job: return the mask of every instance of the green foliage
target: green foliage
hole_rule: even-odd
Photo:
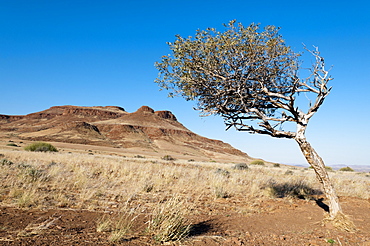
[[[332,245],[335,243],[336,243],[336,241],[332,239],[329,239],[326,241]]]
[[[265,165],[264,161],[260,160],[252,160],[254,161],[250,162],[250,165],[263,165],[261,166]]]
[[[198,109],[208,114],[210,113],[222,115],[226,118],[239,113],[245,113],[245,108],[255,108],[269,116],[275,111],[268,100],[261,99],[267,96],[262,86],[277,94],[288,95],[291,91],[292,85],[296,79],[296,71],[298,67],[298,54],[294,53],[286,44],[279,32],[279,28],[272,26],[266,26],[262,31],[259,25],[253,23],[246,27],[235,21],[231,21],[224,25],[226,31],[222,32],[211,27],[204,30],[197,30],[194,37],[184,38],[178,35],[173,43],[168,43],[172,54],[163,56],[161,61],[154,64],[161,74],[155,81],[162,88],[171,90],[170,96],[177,95],[185,97],[186,100],[198,100]]]
[[[355,171],[351,168],[347,166],[347,167],[340,168],[339,171],[347,171],[351,172]]]
[[[42,152],[58,152],[58,150],[52,145],[48,143],[42,142],[35,142],[25,147],[26,152],[27,151]]]
[[[334,171],[332,167],[328,166],[325,166],[325,169],[328,171]]]

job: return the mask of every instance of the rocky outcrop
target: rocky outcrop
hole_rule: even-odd
[[[63,115],[76,115],[84,117],[90,117],[99,118],[99,120],[106,119],[118,118],[118,117],[122,116],[122,114],[126,111],[118,112],[112,111],[99,109],[95,109],[76,107],[69,107],[71,108],[66,108],[63,113]]]
[[[164,119],[168,119],[170,120],[177,121],[177,120],[174,114],[171,113],[173,112],[167,111],[158,111],[154,112],[156,115]]]
[[[139,108],[136,112],[138,113],[142,112],[143,113],[154,113],[154,110],[151,108],[147,106],[143,106]]]

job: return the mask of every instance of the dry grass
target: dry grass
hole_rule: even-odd
[[[26,228],[18,233],[18,236],[25,236],[25,237],[33,235],[38,235],[43,234],[44,231],[49,229],[49,228],[55,224],[55,222],[61,218],[59,215],[59,217],[55,217],[53,216],[46,220],[36,224],[30,224],[26,226]]]
[[[187,237],[190,231],[191,227],[191,223],[187,220],[187,216],[190,210],[188,205],[186,201],[182,200],[177,196],[173,196],[167,200],[159,203],[155,206],[148,224],[147,230],[150,234],[154,235],[155,240],[159,242],[179,241]]]
[[[130,207],[128,203],[122,208],[120,209],[116,216],[112,219],[108,219],[108,221],[106,221],[99,225],[100,229],[103,229],[104,225],[104,223],[106,227],[108,225],[111,232],[109,239],[110,242],[120,242],[131,230],[137,217],[138,217],[137,209],[133,208]]]
[[[326,217],[323,221],[323,224],[327,224],[329,223],[333,225],[334,227],[339,229],[343,231],[352,232],[356,232],[356,227],[353,222],[351,218],[350,218],[346,215],[340,212],[334,217],[336,218],[331,218],[328,214]]]
[[[259,210],[255,205],[266,199],[274,199],[278,197],[309,198],[321,189],[317,181],[313,170],[284,167],[277,168],[272,166],[253,165],[244,171],[233,168],[235,164],[228,163],[192,162],[177,160],[171,162],[159,159],[119,157],[118,156],[65,153],[53,153],[1,150],[2,158],[0,165],[0,204],[26,208],[30,207],[47,208],[57,207],[100,210],[118,212],[123,204],[127,204],[126,211],[120,215],[128,215],[127,211],[140,206],[141,210],[151,214],[157,213],[160,205],[167,205],[158,201],[164,201],[170,197],[192,204],[193,214],[203,209],[218,211],[211,208],[219,205],[223,200],[227,199],[228,203],[221,204],[243,214]],[[370,199],[370,178],[364,174],[352,172],[329,172],[339,195]],[[117,225],[115,230],[109,229],[118,233],[117,239],[127,232],[116,228],[129,228],[129,225]],[[128,222],[133,218],[132,214],[122,220]],[[98,230],[104,230],[105,225],[102,221]]]

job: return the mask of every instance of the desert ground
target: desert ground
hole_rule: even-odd
[[[334,183],[344,212],[354,224],[355,228],[338,228],[332,223],[327,221],[326,202],[312,169],[268,163],[240,165],[239,161],[222,159],[200,160],[187,156],[173,156],[158,152],[147,153],[139,149],[123,149],[79,144],[51,143],[59,149],[59,153],[29,152],[23,149],[29,142],[16,139],[1,139],[0,144],[0,245],[205,245],[370,245],[370,173],[330,171],[329,175]]]

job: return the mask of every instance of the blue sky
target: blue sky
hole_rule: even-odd
[[[328,65],[334,65],[331,74],[335,78],[332,82],[333,90],[319,111],[311,121],[307,131],[307,138],[327,164],[370,165],[368,154],[370,143],[369,123],[370,59],[370,3],[366,1],[316,1],[263,1],[235,0],[221,1],[217,0],[157,1],[141,0],[103,1],[67,0],[61,1],[37,0],[31,1],[11,0],[0,0],[0,114],[21,115],[43,110],[56,105],[104,106],[109,105],[123,106],[129,113],[146,104],[156,110],[171,110],[183,124],[191,130],[206,137],[223,140],[244,151],[251,156],[282,163],[297,164],[306,163],[294,140],[274,139],[269,137],[230,130],[226,132],[222,120],[214,116],[202,118],[192,109],[195,104],[179,98],[172,99],[153,82],[158,75],[153,63],[170,52],[166,43],[174,41],[176,33],[182,36],[194,35],[196,29],[211,27],[222,29],[222,24],[234,19],[248,26],[252,22],[282,27],[281,33],[288,44],[297,52],[303,51],[302,44],[318,46]]]

